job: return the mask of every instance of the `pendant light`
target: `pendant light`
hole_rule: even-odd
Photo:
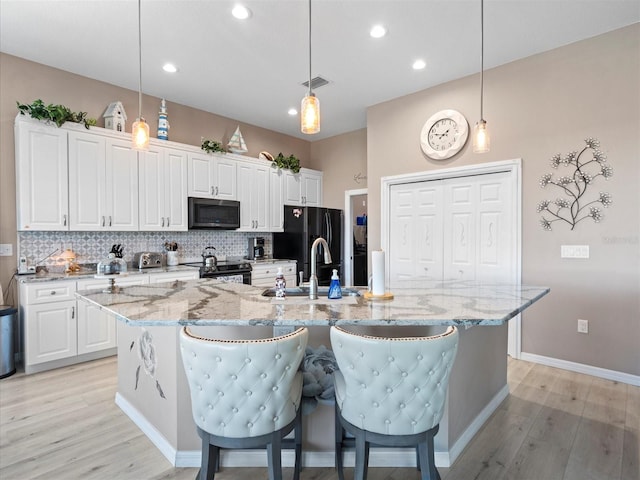
[[[481,0],[481,84],[480,107],[480,119],[476,124],[474,129],[473,144],[473,153],[485,153],[489,151],[490,147],[490,139],[487,124],[483,117],[483,92],[484,58],[484,28],[483,24],[484,0]]]
[[[133,148],[139,150],[147,150],[149,146],[149,142],[150,136],[149,131],[149,125],[147,124],[142,116],[142,66],[141,43],[141,0],[138,0],[138,33],[139,67],[139,90],[138,94],[139,106],[139,115],[132,127],[132,136]]]
[[[308,94],[303,99],[301,103],[301,132],[307,134],[314,134],[320,132],[320,109],[319,100],[312,91],[311,80],[312,80],[311,43],[311,0],[309,0],[309,75]]]

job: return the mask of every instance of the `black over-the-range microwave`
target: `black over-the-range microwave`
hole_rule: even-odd
[[[188,197],[188,229],[222,229],[231,230],[240,228],[240,202],[236,201]]]

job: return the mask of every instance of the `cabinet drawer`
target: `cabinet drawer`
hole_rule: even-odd
[[[296,262],[283,262],[264,265],[257,265],[252,266],[251,280],[252,285],[256,286],[273,287],[278,268],[281,268],[286,280],[288,286],[296,286]]]
[[[76,281],[67,281],[63,282],[44,282],[40,284],[27,285],[25,286],[26,294],[26,303],[31,305],[70,300],[75,300],[76,285]]]
[[[110,286],[110,281],[107,279],[97,279],[80,280],[77,283],[77,287],[78,291],[104,289]],[[132,275],[130,276],[124,276],[115,280],[115,285],[118,286],[123,287],[135,285],[143,285],[148,283],[148,278],[144,275]]]
[[[171,282],[178,280],[183,281],[194,280],[199,278],[199,270],[193,268],[193,271],[171,272],[153,274],[149,274],[149,283],[151,284]]]

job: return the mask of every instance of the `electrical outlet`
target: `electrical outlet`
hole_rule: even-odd
[[[13,245],[11,244],[0,244],[0,256],[12,256],[13,254]]]
[[[577,330],[579,333],[583,333],[588,334],[588,320],[578,319],[578,325]]]
[[[561,258],[582,258],[584,259],[589,258],[589,245],[561,245]]]

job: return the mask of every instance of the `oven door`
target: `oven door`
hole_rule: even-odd
[[[222,274],[208,275],[209,278],[214,278],[221,281],[231,283],[241,283],[249,285],[251,284],[251,273],[237,273],[235,274]]]

